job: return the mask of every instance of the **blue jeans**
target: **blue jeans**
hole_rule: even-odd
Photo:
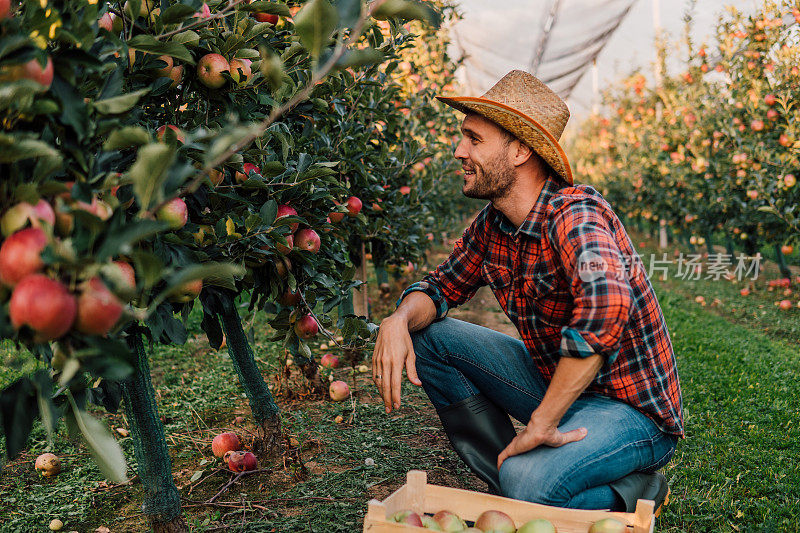
[[[564,432],[584,426],[589,431],[584,439],[555,448],[544,446],[507,459],[500,468],[500,483],[503,495],[511,498],[554,506],[583,509],[612,509],[617,498],[608,484],[635,471],[652,472],[664,466],[674,453],[678,437],[663,432],[646,416],[628,404],[594,393],[584,393],[574,402],[561,421],[559,429]],[[426,392],[435,407],[440,409],[481,392],[521,423],[527,423],[544,396],[547,384],[521,341],[487,328],[450,318],[445,318],[412,335],[416,359],[416,369]]]

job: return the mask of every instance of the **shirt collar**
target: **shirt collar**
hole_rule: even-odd
[[[541,238],[541,229],[545,219],[546,211],[552,197],[563,185],[560,181],[552,176],[549,176],[546,180],[536,202],[526,218],[519,228],[515,228],[511,222],[501,213],[497,210],[500,230],[510,235],[515,235],[518,233],[523,233],[537,239]]]

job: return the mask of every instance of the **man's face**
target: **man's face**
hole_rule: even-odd
[[[463,136],[454,153],[455,157],[460,160],[465,174],[462,192],[466,197],[493,200],[504,197],[514,183],[516,178],[514,167],[509,160],[509,150],[512,145],[508,141],[509,137],[499,126],[477,114],[468,114],[462,123],[461,129]]]

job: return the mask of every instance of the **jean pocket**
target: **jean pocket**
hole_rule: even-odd
[[[656,438],[653,442],[654,453],[657,454],[662,451],[660,458],[655,461],[650,465],[642,469],[642,471],[650,473],[654,472],[664,467],[672,458],[676,450],[678,438],[674,436],[666,434],[663,434]]]

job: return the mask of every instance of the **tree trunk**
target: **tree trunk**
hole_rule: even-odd
[[[142,510],[148,517],[154,530],[176,532],[190,531],[181,514],[181,505],[179,492],[174,483],[171,468],[171,463],[165,438],[164,429],[159,417],[147,357],[140,332],[131,331],[127,342],[136,355],[136,367],[132,376],[121,385],[125,411],[133,440],[137,469],[144,491]]]
[[[233,364],[249,402],[252,414],[260,430],[260,434],[254,446],[254,451],[261,456],[270,456],[280,451],[281,445],[281,429],[279,409],[255,361],[253,351],[246,337],[238,313],[220,313],[222,327],[227,340],[227,348]]]
[[[735,259],[735,249],[733,241],[729,235],[726,235],[726,244],[727,253],[731,256],[731,260],[734,261]]]
[[[786,262],[784,254],[782,252],[780,244],[776,244],[775,249],[777,260],[781,274],[781,278],[791,278],[791,272]]]

